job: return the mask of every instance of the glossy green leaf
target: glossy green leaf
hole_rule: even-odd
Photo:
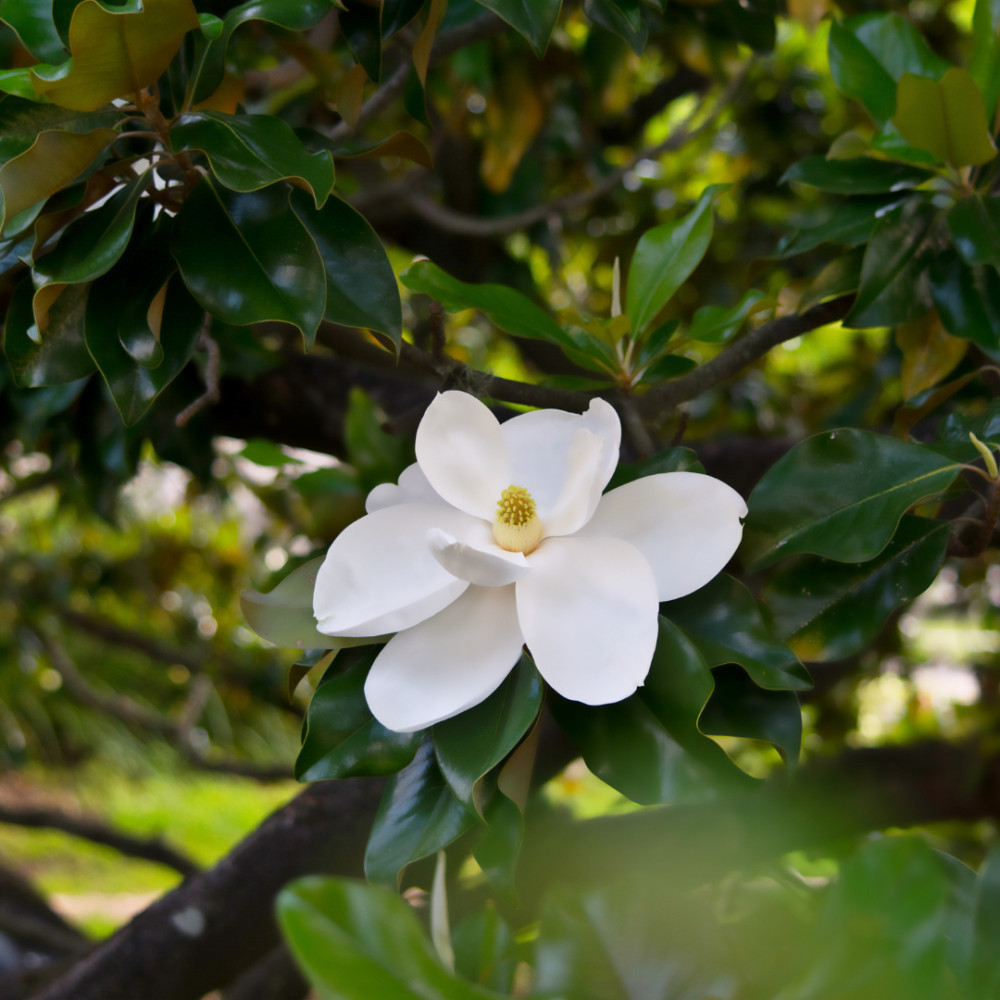
[[[949,524],[909,515],[903,518],[892,540],[872,561],[853,564],[806,556],[769,578],[763,597],[771,610],[776,629],[804,660],[818,662],[842,659],[862,650],[878,636],[894,611],[918,596],[933,582],[943,562],[949,537]]]
[[[18,214],[59,191],[87,168],[94,160],[116,137],[116,132],[108,127],[82,132],[43,130],[29,148],[10,159],[0,167],[0,194],[2,198],[2,222],[0,229],[11,228],[9,224]]]
[[[642,6],[638,0],[584,0],[583,8],[586,16],[595,23],[624,39],[637,55],[641,55],[645,47],[648,35],[648,27]]]
[[[819,303],[851,293],[856,293],[860,284],[864,254],[863,248],[857,247],[836,257],[819,272],[809,285],[799,300],[798,307],[800,313]]]
[[[641,379],[644,383],[655,384],[685,374],[697,367],[698,363],[693,359],[680,355],[668,355],[662,356],[649,364],[643,372]]]
[[[103,377],[126,426],[131,426],[143,416],[156,398],[186,365],[198,341],[204,314],[176,274],[167,287],[163,310],[161,342],[163,359],[155,368],[142,367],[123,347],[117,322],[120,303],[135,289],[135,282],[129,280],[134,264],[127,265],[95,281],[88,299],[85,324],[87,347]]]
[[[381,5],[370,5],[363,3],[353,3],[340,13],[339,22],[344,38],[356,61],[364,70],[369,79],[376,83],[380,82],[382,77],[382,48]]]
[[[713,689],[712,675],[698,650],[673,624],[661,617],[658,643],[647,680],[634,696],[610,705],[591,707],[552,695],[549,704],[554,717],[580,751],[591,772],[639,804],[667,803],[702,798],[712,791],[711,777],[737,782],[741,774],[731,766],[722,749],[698,732],[698,718]]]
[[[998,22],[1000,15],[1000,8],[995,0],[977,0],[974,8],[971,34],[973,45],[968,67],[980,93],[983,97],[988,121],[993,121],[1000,94],[1000,32]]]
[[[311,876],[292,883],[281,892],[277,901],[277,915],[281,930],[297,962],[321,1000],[373,1000],[379,998],[398,1000],[490,1000],[499,996],[463,982],[442,966],[413,910],[396,892],[359,882]]]
[[[341,199],[331,196],[318,212],[302,192],[292,192],[291,207],[317,246],[324,267],[326,279],[326,301],[324,318],[333,323],[370,329],[387,335],[398,349],[401,342],[402,316],[398,285],[386,252],[374,231],[362,215]]]
[[[985,164],[996,156],[996,148],[991,136],[982,96],[968,70],[952,66],[939,82],[907,73],[900,80],[897,87],[896,110],[893,121],[903,138],[912,145],[955,167]]]
[[[31,148],[41,132],[62,132],[85,133],[114,126],[122,115],[114,108],[93,112],[80,112],[62,108],[52,104],[40,103],[15,97],[9,97],[0,101],[0,162],[6,162]]]
[[[297,31],[310,28],[323,18],[334,6],[333,0],[250,0],[227,11],[223,21],[222,28],[205,48],[192,73],[188,86],[192,104],[197,104],[209,97],[222,83],[225,69],[225,57],[233,32],[242,25],[253,20],[274,24],[280,27]]]
[[[54,104],[77,110],[96,110],[115,98],[132,97],[155,82],[172,60],[187,32],[199,28],[198,17],[191,0],[130,0],[110,10],[95,0],[84,0],[74,9],[69,31],[70,60],[59,66],[35,67],[34,74],[36,91]]]
[[[808,216],[792,221],[792,228],[787,229],[778,241],[774,256],[781,258],[804,253],[826,243],[836,244],[851,247],[868,242],[880,216],[900,202],[900,196],[890,196],[889,200],[884,196],[845,199],[824,207]]]
[[[801,746],[802,728],[802,716],[797,696],[791,691],[759,688],[742,668],[731,664],[718,667],[713,672],[715,688],[703,712],[699,723],[702,731],[708,734],[755,740],[771,744],[779,753],[791,772],[796,769]]]
[[[934,174],[915,166],[870,158],[844,159],[831,160],[821,156],[812,156],[799,161],[787,170],[781,179],[782,184],[793,181],[833,193],[852,194],[877,194],[897,191],[918,186],[931,178]]]
[[[970,431],[976,435],[981,441],[1000,445],[1000,399],[987,406],[983,411],[972,414],[953,412],[947,415],[938,427],[936,447],[954,457],[956,461],[975,461],[977,453],[969,438]]]
[[[89,281],[105,273],[122,257],[131,237],[140,196],[151,181],[147,173],[133,178],[129,183],[120,188],[98,208],[88,211],[64,229],[55,248],[49,253],[35,261],[35,271],[52,282],[69,284]]]
[[[509,24],[526,39],[539,57],[544,53],[559,16],[562,0],[476,0],[484,7],[492,11]]]
[[[948,225],[955,247],[969,265],[989,264],[1000,268],[1000,197],[974,195],[959,200],[947,214]]]
[[[648,230],[638,241],[629,269],[625,311],[632,321],[633,335],[640,336],[666,303],[695,269],[707,250],[713,231],[712,204],[725,185],[713,185],[706,188],[697,204],[688,214],[677,220]]]
[[[576,349],[577,345],[546,311],[519,292],[506,286],[491,284],[469,284],[455,279],[428,260],[418,260],[400,275],[400,279],[410,290],[426,294],[437,301],[450,312],[476,308],[484,313],[498,328],[512,335],[549,341],[565,348]]]
[[[537,716],[542,701],[542,683],[529,657],[522,656],[517,665],[492,695],[474,707],[433,727],[432,738],[439,768],[455,794],[468,808],[477,808],[474,796],[478,782],[510,753],[525,734]]]
[[[308,708],[302,745],[295,764],[296,779],[303,782],[361,776],[384,775],[396,773],[411,763],[424,733],[401,734],[388,730],[374,719],[365,701],[364,684],[371,664],[383,647],[369,645],[360,649],[342,652],[317,689]]]
[[[177,216],[172,251],[189,289],[205,310],[227,323],[239,326],[271,319],[295,325],[310,346],[325,310],[326,278],[322,259],[313,239],[296,214],[289,210],[289,189],[275,185],[253,193],[231,194],[217,188],[208,176],[196,186]]]
[[[689,596],[662,605],[663,615],[682,629],[695,645],[709,667],[713,667],[728,663],[739,663],[759,687],[771,690],[803,690],[812,687],[812,680],[793,652],[777,637],[764,621],[757,603],[745,585],[725,574],[721,574],[707,585]]]
[[[240,596],[241,608],[249,626],[261,637],[281,647],[304,649],[309,648],[339,648],[345,641],[317,632],[312,606],[316,575],[324,557],[316,557],[293,570],[267,594],[245,589]]]
[[[21,387],[37,387],[69,383],[88,375],[94,370],[94,363],[84,343],[84,314],[89,285],[73,285],[65,287],[49,309],[46,328],[41,333],[37,328],[32,310],[34,288],[30,279],[24,279],[12,295],[5,322],[3,348],[12,372],[15,384]]]
[[[699,309],[695,314],[686,334],[689,339],[701,342],[723,343],[733,337],[738,331],[746,319],[759,303],[767,297],[764,292],[754,289],[747,291],[739,302],[733,307],[706,306]]]
[[[39,61],[49,63],[61,62],[68,55],[53,21],[51,4],[37,0],[0,0],[0,20],[4,21],[15,31],[24,47]]]
[[[30,68],[0,70],[0,92],[30,101],[37,101],[31,78]]]
[[[329,151],[310,153],[284,121],[271,115],[232,115],[214,111],[183,114],[169,132],[172,150],[199,149],[208,157],[212,171],[221,182],[234,191],[249,192],[285,180],[309,190],[318,209],[331,193],[334,183],[334,166]]]
[[[506,995],[510,993],[517,963],[514,934],[508,925],[493,906],[485,906],[472,912],[454,924],[452,934],[456,973],[467,980],[485,988],[496,990]]]
[[[748,500],[749,511],[741,554],[751,568],[761,568],[788,554],[811,553],[849,564],[874,559],[890,540],[903,514],[913,505],[949,487],[958,471],[948,459],[928,448],[859,429],[848,429],[820,433],[797,444],[765,473]]]
[[[438,768],[432,744],[429,740],[422,743],[410,765],[389,779],[372,828],[365,855],[365,873],[370,880],[396,886],[404,866],[432,854],[446,846],[470,828],[477,821],[455,796]]]
[[[931,296],[945,329],[954,336],[969,339],[990,351],[1000,347],[1000,274],[990,265],[970,266],[953,251],[947,250],[932,261],[929,271]]]
[[[905,72],[938,79],[950,68],[950,64],[933,53],[923,37],[906,18],[896,13],[871,13],[833,22],[830,29],[829,44],[830,71],[839,89],[847,95],[861,101],[879,124],[886,122],[895,112],[895,85]]]
[[[927,311],[931,306],[930,286],[927,268],[934,251],[934,233],[940,214],[930,203],[912,198],[883,216],[875,229],[865,253],[858,296],[851,311],[844,321],[845,326],[860,328],[897,324],[915,319]]]

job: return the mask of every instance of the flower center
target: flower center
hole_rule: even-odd
[[[527,488],[515,485],[510,485],[502,491],[497,507],[497,514],[493,527],[493,533],[496,543],[506,551],[528,553],[536,548],[542,536],[542,524],[537,514],[535,502]]]

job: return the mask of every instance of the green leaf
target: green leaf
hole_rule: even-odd
[[[39,61],[49,63],[62,61],[67,54],[52,18],[51,3],[45,3],[38,0],[0,0],[0,19],[7,23],[16,33],[24,47]]]
[[[975,886],[973,904],[969,963],[969,974],[967,996],[981,997],[985,1000],[996,1000],[1000,995],[1000,968],[996,960],[996,942],[1000,933],[1000,847],[994,846],[983,861]]]
[[[645,47],[648,35],[648,27],[643,10],[638,0],[584,0],[584,13],[590,20],[624,39],[637,55],[641,55]]]
[[[780,180],[781,184],[794,181],[828,192],[859,195],[893,192],[918,186],[933,177],[933,173],[915,166],[870,158],[844,159],[831,160],[821,156],[812,156],[799,161],[787,170]]]
[[[547,341],[572,350],[578,349],[576,343],[550,315],[520,292],[506,286],[491,284],[468,284],[455,279],[428,260],[418,260],[400,275],[400,279],[410,290],[428,295],[450,312],[472,309],[480,310],[500,329],[512,335]]]
[[[4,329],[3,349],[11,368],[15,384],[23,388],[65,384],[89,375],[94,369],[94,363],[84,343],[84,314],[89,285],[73,285],[65,287],[49,308],[45,330],[38,331],[32,310],[33,286],[29,278],[22,281],[12,294]]]
[[[171,62],[186,33],[199,27],[198,17],[191,0],[130,0],[111,10],[94,0],[83,0],[74,9],[69,31],[70,60],[60,66],[34,67],[35,90],[54,104],[77,110],[96,110],[115,98],[137,96],[141,90],[152,85]]]
[[[642,372],[641,381],[650,384],[655,384],[684,374],[696,368],[698,363],[693,359],[680,355],[668,355],[662,356],[648,365]]]
[[[296,779],[304,782],[362,776],[386,775],[398,772],[412,762],[424,733],[397,733],[387,729],[374,719],[365,700],[364,685],[369,669],[383,647],[369,645],[359,649],[341,652],[315,692],[308,708],[302,745],[295,764]]]
[[[929,273],[932,300],[947,331],[954,336],[968,339],[989,350],[997,350],[1000,336],[1000,276],[991,265],[968,266],[954,251],[947,250],[932,261]]]
[[[713,689],[712,675],[698,650],[670,621],[660,617],[659,636],[650,671],[642,688],[632,697],[610,705],[591,707],[551,694],[549,704],[555,719],[580,751],[591,772],[631,799],[642,804],[665,803],[702,798],[711,792],[711,777],[734,782],[742,779],[719,746],[699,733],[698,718]]]
[[[374,231],[362,215],[341,199],[331,196],[318,212],[301,192],[292,192],[291,207],[317,246],[326,274],[326,301],[324,318],[330,322],[378,331],[391,339],[398,352],[402,336],[402,312],[397,282],[384,248]]]
[[[944,560],[949,536],[949,524],[923,518],[904,516],[891,542],[872,561],[850,564],[808,556],[779,571],[768,580],[763,596],[772,613],[776,629],[804,660],[815,662],[843,659],[865,648],[878,636],[894,611],[922,593],[933,581]]]
[[[766,472],[748,499],[749,511],[741,553],[751,569],[763,568],[783,556],[809,552],[846,563],[864,562],[875,558],[892,537],[903,514],[915,504],[947,488],[956,479],[957,469],[949,460],[931,449],[863,430],[850,428],[820,433],[799,443]]]
[[[452,927],[452,941],[455,954],[456,973],[485,988],[495,989],[505,995],[510,994],[517,963],[515,938],[510,928],[494,907],[487,905],[471,912]]]
[[[334,165],[329,151],[310,153],[284,121],[271,115],[232,115],[214,111],[183,114],[169,132],[173,151],[195,148],[204,152],[216,177],[230,189],[242,192],[255,191],[285,179],[312,192],[317,210],[326,200],[334,186]]]
[[[373,1000],[380,997],[395,1000],[497,1000],[498,996],[463,982],[442,967],[412,908],[393,891],[357,882],[313,876],[295,881],[280,893],[277,900],[277,920],[295,958],[321,1000]]]
[[[713,232],[712,203],[725,185],[713,185],[706,188],[697,204],[688,214],[677,220],[648,230],[638,241],[629,269],[625,311],[632,321],[633,336],[640,336],[666,303],[695,269],[707,250]]]
[[[209,97],[222,83],[225,69],[225,56],[233,33],[239,26],[252,20],[264,21],[286,29],[298,31],[310,28],[323,18],[334,6],[333,0],[249,0],[228,11],[224,18],[221,30],[204,48],[201,58],[196,64],[188,85],[188,92],[191,96],[190,103],[197,104]]]
[[[969,265],[989,264],[1000,268],[1000,197],[974,194],[957,202],[947,214],[948,225],[955,247]]]
[[[969,431],[973,432],[981,441],[1000,445],[1000,400],[992,403],[982,411],[971,415],[958,412],[949,413],[938,427],[937,447],[946,452],[957,461],[974,461],[979,454],[969,439]]]
[[[365,873],[370,880],[396,886],[404,866],[439,851],[469,829],[476,821],[462,803],[455,797],[437,765],[431,741],[424,741],[411,764],[389,779],[372,828],[365,855]]]
[[[768,743],[776,748],[790,771],[796,770],[801,745],[802,719],[798,698],[793,691],[763,689],[757,686],[743,669],[734,665],[722,665],[713,671],[715,688],[699,721],[700,729],[707,734],[756,740]]]
[[[40,132],[30,148],[8,160],[0,169],[0,194],[2,198],[2,228],[12,228],[8,225],[20,213],[57,192],[85,170],[116,137],[116,132],[109,128],[99,128],[85,133],[49,130]]]
[[[121,115],[115,108],[94,112],[79,112],[16,97],[9,97],[0,101],[0,162],[6,162],[30,149],[37,139],[40,133],[48,131],[82,133],[111,128],[120,120]]]
[[[530,727],[540,710],[542,697],[542,685],[534,666],[528,657],[522,656],[515,668],[488,699],[457,716],[436,724],[431,733],[440,770],[456,796],[469,808],[480,808],[474,797],[480,780],[510,753]]]
[[[983,99],[971,75],[964,68],[952,67],[939,82],[907,73],[900,80],[897,87],[896,110],[893,121],[903,138],[912,145],[955,167],[980,165],[994,159],[996,151],[987,121]]]
[[[983,98],[988,121],[993,121],[1000,93],[1000,31],[998,31],[998,18],[1000,18],[1000,8],[995,0],[977,0],[974,8],[971,34],[973,46],[968,68]]]
[[[363,68],[369,79],[376,83],[381,82],[382,72],[382,51],[381,4],[372,6],[364,3],[353,3],[340,13],[339,22],[345,40],[358,64]]]
[[[544,53],[559,16],[562,0],[476,0],[484,7],[492,11],[509,24],[528,41],[537,56],[541,57]]]
[[[851,311],[843,322],[845,326],[859,328],[898,324],[918,318],[930,308],[931,300],[927,267],[934,250],[933,234],[940,215],[933,205],[920,199],[911,199],[886,214],[877,225],[865,253],[858,296]]]
[[[767,298],[766,294],[754,288],[747,291],[739,303],[732,307],[706,306],[699,309],[695,314],[686,334],[689,339],[701,342],[723,343],[730,339],[740,328],[747,317],[761,301]]]
[[[778,242],[774,256],[782,258],[804,253],[826,243],[836,244],[851,247],[868,242],[880,216],[899,203],[901,199],[897,196],[890,196],[890,201],[883,197],[845,199],[824,207],[810,215],[792,222],[793,227],[784,232]]]
[[[140,196],[151,181],[149,173],[143,173],[119,189],[99,207],[86,212],[63,230],[58,243],[52,251],[35,261],[34,270],[51,282],[70,284],[90,281],[105,273],[122,257],[131,237]]]
[[[37,101],[31,78],[31,72],[30,68],[0,70],[0,92],[30,101]]]
[[[188,288],[205,310],[225,322],[238,326],[270,320],[289,323],[301,330],[307,346],[311,345],[325,309],[326,280],[322,258],[311,236],[296,214],[289,210],[289,189],[274,186],[250,193],[230,194],[217,188],[211,178],[205,176],[191,194],[177,216],[172,250]]]
[[[645,459],[631,463],[619,463],[607,487],[606,491],[647,476],[676,471],[686,471],[703,473],[704,469],[693,450],[685,447],[672,447]]]
[[[813,686],[809,674],[792,651],[776,637],[764,621],[757,603],[745,585],[725,574],[721,574],[707,585],[689,596],[662,605],[663,616],[678,625],[695,645],[709,667],[713,667],[728,663],[739,663],[759,687],[771,690],[804,690]]]
[[[279,584],[266,594],[250,590],[243,591],[240,596],[241,608],[249,626],[260,636],[278,646],[298,649],[317,648],[330,649],[352,644],[349,640],[338,639],[318,632],[312,609],[313,592],[317,573],[325,557],[317,557],[292,570]]]

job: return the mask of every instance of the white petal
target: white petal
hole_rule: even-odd
[[[576,537],[547,539],[530,557],[532,573],[516,584],[518,618],[528,647],[542,677],[562,696],[591,705],[612,703],[628,697],[645,680],[656,644],[658,606],[655,581],[648,563],[634,547],[620,540]]]
[[[398,484],[384,483],[377,486],[369,493],[366,502],[366,511],[371,514],[376,510],[404,503],[445,503],[430,485],[417,463],[413,463],[400,474]]]
[[[558,410],[537,410],[512,418],[500,426],[511,455],[512,483],[523,486],[531,492],[547,535],[572,533],[591,516],[617,464],[621,437],[620,422],[614,408],[603,400],[595,397],[585,414],[577,415]]]
[[[659,600],[666,601],[684,596],[702,587],[721,571],[737,549],[742,535],[741,518],[747,515],[747,504],[735,490],[714,477],[692,472],[672,472],[645,477],[611,491],[603,497],[593,517],[580,532],[584,536],[620,538],[633,544],[648,560],[657,582]]]
[[[412,732],[457,714],[481,702],[496,689],[519,658],[523,641],[517,620],[513,587],[471,587],[455,602],[435,616],[393,637],[375,660],[365,684],[365,696],[372,713],[386,727],[397,732]]]
[[[433,615],[456,599],[469,585],[446,571],[428,550],[427,532],[436,526],[462,537],[473,519],[445,505],[405,504],[378,510],[352,523],[335,539],[317,575],[313,604],[318,630],[328,635],[351,636],[381,635],[409,627]]]
[[[502,490],[512,482],[507,447],[498,422],[489,409],[471,395],[457,391],[448,391],[435,397],[422,418],[416,434],[416,456],[421,469],[436,492],[451,505],[492,523]]]
[[[523,553],[507,552],[493,542],[491,528],[478,521],[477,529],[460,541],[448,533],[436,528],[428,532],[428,543],[433,555],[443,567],[455,577],[480,586],[489,587],[505,586],[524,576],[530,570]]]

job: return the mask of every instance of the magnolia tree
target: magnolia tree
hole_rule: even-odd
[[[2,679],[6,758],[73,759],[106,738],[76,720],[107,716],[138,739],[167,742],[191,765],[267,779],[286,773],[278,736],[261,738],[265,707],[287,732],[304,715],[294,773],[307,787],[209,871],[198,871],[167,846],[103,832],[105,843],[174,865],[187,880],[93,949],[63,926],[33,953],[59,958],[8,980],[11,995],[70,1000],[257,998],[487,997],[987,1000],[1000,995],[1000,855],[990,853],[1000,802],[997,653],[1000,384],[999,5],[993,0],[893,5],[815,0],[531,0],[87,0],[1,1],[0,286],[4,303],[0,503],[56,491],[51,526],[0,518],[0,642],[10,663],[45,663],[50,710],[25,711],[34,665]],[[258,495],[268,507],[251,566],[216,529],[165,551],[128,548],[119,497],[139,468],[186,468],[189,498]],[[165,618],[187,574],[221,607],[186,632]],[[578,759],[620,797],[581,816],[564,770]],[[953,638],[944,697],[924,687],[935,620]],[[53,542],[63,511],[91,526],[74,548]],[[241,588],[244,622],[288,657],[243,638],[231,606]],[[35,822],[95,834],[49,814]]]

